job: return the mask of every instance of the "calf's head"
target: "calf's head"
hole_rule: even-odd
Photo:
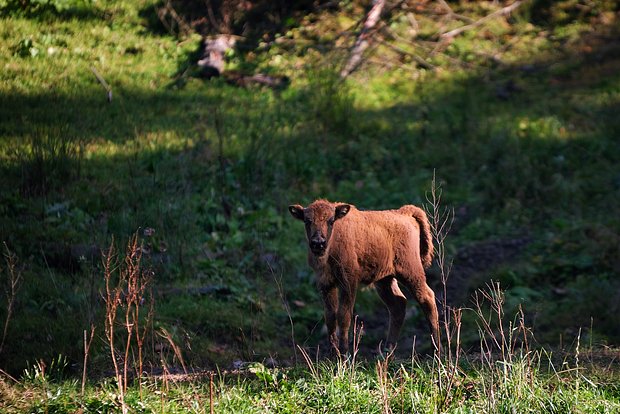
[[[293,217],[304,222],[307,238],[311,252],[318,257],[323,256],[327,250],[335,221],[345,216],[350,210],[351,206],[347,204],[335,203],[320,200],[314,202],[305,208],[300,205],[289,205],[289,211]]]

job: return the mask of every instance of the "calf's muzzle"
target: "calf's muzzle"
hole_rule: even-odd
[[[310,239],[309,244],[310,248],[313,253],[320,256],[320,255],[324,254],[327,246],[327,242],[326,238],[320,235],[315,235]]]

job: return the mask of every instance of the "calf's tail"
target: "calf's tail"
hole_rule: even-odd
[[[434,248],[430,224],[427,215],[424,210],[416,206],[410,205],[401,207],[400,211],[413,217],[418,222],[420,229],[420,256],[424,268],[427,268],[431,266],[434,253]]]

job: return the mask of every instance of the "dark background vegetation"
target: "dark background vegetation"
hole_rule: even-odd
[[[288,216],[287,205],[320,197],[347,201],[368,209],[392,208],[406,203],[425,204],[434,175],[443,190],[442,206],[454,210],[455,220],[447,244],[448,259],[453,261],[447,300],[454,305],[469,306],[471,293],[494,279],[505,289],[509,316],[521,303],[539,346],[558,348],[572,344],[580,329],[590,343],[614,346],[620,341],[620,147],[620,39],[617,1],[530,1],[508,16],[501,16],[445,42],[439,33],[462,24],[434,2],[391,2],[363,67],[345,82],[338,73],[370,2],[173,1],[169,2],[11,1],[2,1],[0,124],[0,235],[5,253],[15,253],[21,281],[10,316],[0,368],[15,374],[34,361],[66,356],[76,367],[82,358],[82,331],[97,326],[92,363],[103,373],[110,367],[103,337],[101,254],[114,238],[121,247],[136,231],[144,245],[144,266],[154,270],[155,329],[166,327],[192,367],[230,366],[235,361],[292,360],[295,345],[325,347],[321,306],[306,261],[302,227]],[[284,90],[230,85],[222,79],[201,80],[194,62],[201,52],[201,36],[222,33],[240,37],[235,48],[227,53],[227,71],[287,75],[292,84]],[[387,315],[374,292],[362,290],[356,308],[365,324],[364,346],[370,350],[383,338]],[[415,336],[423,350],[427,328],[413,305],[401,341],[406,356]],[[475,21],[500,6],[485,2],[448,2],[452,10]],[[111,103],[90,68],[99,71],[113,90]],[[467,325],[464,334],[468,349],[475,350],[477,329]],[[7,260],[2,265],[2,284],[9,287],[11,270]],[[429,271],[429,282],[440,292],[437,267]],[[7,320],[9,298],[3,297],[0,321]],[[151,340],[153,361],[158,361],[158,337]],[[418,19],[415,35],[409,14]]]

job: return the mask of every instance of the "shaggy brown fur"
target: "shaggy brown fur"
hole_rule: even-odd
[[[436,349],[439,347],[439,333],[438,314],[434,293],[427,284],[424,269],[430,266],[434,254],[429,222],[424,210],[412,205],[406,205],[397,210],[373,211],[361,211],[349,204],[317,200],[305,208],[299,205],[289,205],[289,212],[297,219],[304,221],[309,245],[308,262],[316,273],[318,287],[325,305],[325,319],[328,330],[330,342],[338,353],[348,353],[350,326],[358,284],[374,284],[379,295],[389,310],[390,320],[387,343],[391,347],[395,346],[404,320],[407,299],[399,287],[399,283],[409,289],[424,310]]]

